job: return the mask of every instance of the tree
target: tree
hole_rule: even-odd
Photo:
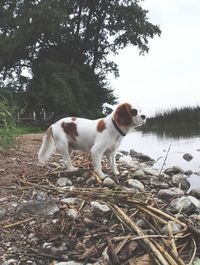
[[[159,27],[150,23],[147,16],[148,12],[140,7],[140,0],[2,0],[0,11],[0,67],[2,74],[2,79],[6,80],[12,78],[17,86],[17,91],[25,91],[27,98],[29,109],[39,109],[44,108],[58,113],[67,110],[69,113],[80,114],[84,111],[89,116],[95,116],[101,112],[103,102],[113,103],[115,99],[113,92],[106,81],[106,76],[109,71],[118,76],[118,72],[117,65],[112,61],[108,61],[108,55],[113,54],[117,54],[118,50],[130,45],[138,46],[140,53],[148,52],[148,39],[153,38],[156,34],[160,35],[160,31]],[[23,70],[29,71],[31,78],[23,78]]]

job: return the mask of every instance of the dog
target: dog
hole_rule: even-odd
[[[118,171],[115,158],[117,150],[123,138],[129,132],[134,128],[143,125],[146,119],[145,115],[139,115],[138,110],[128,103],[124,103],[119,105],[113,112],[104,118],[93,120],[82,118],[71,117],[63,118],[59,120],[48,128],[43,138],[43,142],[40,148],[38,155],[39,161],[43,163],[47,161],[55,149],[61,153],[65,165],[69,171],[78,170],[72,164],[70,158],[70,153],[74,150],[80,150],[84,152],[91,153],[92,163],[94,168],[94,172],[98,175],[100,179],[104,179],[106,175],[102,172],[101,159],[104,154],[107,158],[109,167],[112,173],[119,176],[119,171]]]

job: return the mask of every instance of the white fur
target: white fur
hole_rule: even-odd
[[[68,135],[62,128],[62,123],[71,123],[73,118],[64,118],[51,125],[43,139],[43,142],[38,154],[39,161],[44,162],[48,160],[48,159],[55,149],[61,153],[65,164],[70,171],[75,170],[71,163],[70,156],[72,149],[76,150],[80,150],[91,154],[93,164],[95,173],[102,179],[105,177],[102,171],[101,162],[102,156],[106,155],[108,161],[108,165],[113,173],[117,175],[119,173],[117,169],[115,158],[116,152],[120,144],[123,137],[116,129],[113,124],[112,120],[114,113],[113,113],[104,118],[105,128],[102,132],[97,131],[97,126],[100,119],[94,120],[87,119],[81,118],[77,118],[73,121],[76,125],[78,135],[75,140]],[[120,128],[124,133],[128,133],[130,131],[135,127],[144,124],[145,120],[140,117],[142,116],[138,115],[133,117],[131,126],[120,126]]]

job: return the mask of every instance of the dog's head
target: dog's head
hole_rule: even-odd
[[[143,125],[145,123],[146,119],[145,115],[140,115],[138,110],[134,108],[131,104],[127,103],[122,103],[124,104],[119,105],[115,111],[113,117],[117,124],[126,127],[135,127]]]

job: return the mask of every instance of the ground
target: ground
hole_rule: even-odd
[[[163,258],[171,264],[183,264],[180,257],[187,262],[193,260],[198,249],[195,242],[196,238],[193,233],[199,233],[190,229],[188,216],[182,216],[180,220],[163,211],[169,204],[155,198],[156,189],[149,190],[149,176],[145,176],[143,183],[145,187],[145,191],[137,193],[135,189],[127,189],[127,181],[130,177],[130,173],[135,171],[136,169],[126,167],[122,164],[118,164],[121,175],[117,178],[113,177],[115,185],[110,188],[111,182],[106,188],[92,171],[90,156],[77,154],[72,157],[74,165],[81,169],[75,173],[68,172],[62,166],[62,160],[56,153],[47,165],[42,165],[38,162],[37,154],[42,141],[42,134],[31,134],[18,137],[14,146],[8,150],[0,151],[0,264],[19,265],[53,265],[60,261],[76,260],[86,264],[99,262],[95,265],[122,264],[133,265],[144,264],[156,264],[155,259],[162,262],[158,264],[166,264]],[[33,201],[46,203],[46,207],[53,203],[54,213],[50,215],[42,214],[41,205],[36,210],[41,210],[36,215],[31,204],[28,209],[19,207]],[[176,238],[160,235],[161,229],[171,221],[179,225],[181,230],[176,234]],[[71,180],[71,185],[62,189],[57,182],[62,177]],[[95,203],[103,203],[103,208],[92,209],[91,205]],[[109,173],[104,160],[103,165],[104,172]],[[137,223],[142,221],[146,228],[141,228]],[[103,259],[106,251],[109,261]],[[177,251],[180,256],[175,255],[173,251]],[[78,199],[74,204],[71,199]],[[110,210],[104,209],[106,205]],[[68,198],[72,202],[66,201]],[[5,263],[8,259],[10,263]]]

